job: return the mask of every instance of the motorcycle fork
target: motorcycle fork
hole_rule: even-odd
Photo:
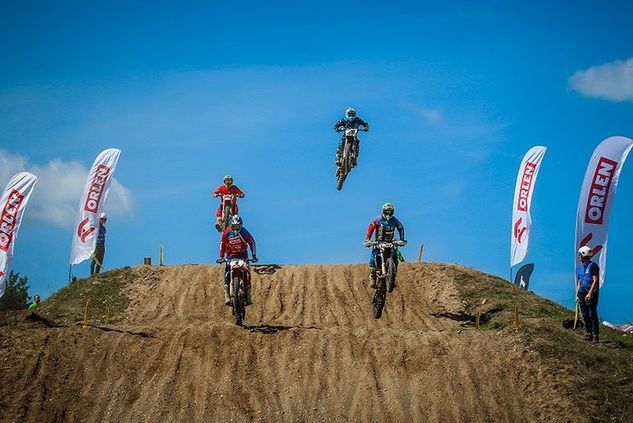
[[[381,262],[380,265],[381,274],[377,276],[378,283],[378,287],[376,288],[376,292],[385,293],[386,291],[386,286],[385,282],[386,274],[386,266],[384,256],[384,251],[381,251],[377,258],[379,258]]]

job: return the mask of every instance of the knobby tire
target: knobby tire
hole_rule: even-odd
[[[385,278],[386,282],[387,292],[392,293],[395,287],[396,268],[395,263],[392,257],[388,257],[386,261],[386,267],[387,273]]]

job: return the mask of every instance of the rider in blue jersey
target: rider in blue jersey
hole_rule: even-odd
[[[340,167],[343,150],[343,145],[345,137],[344,133],[345,129],[353,128],[365,131],[368,131],[368,123],[364,120],[357,116],[356,111],[352,106],[345,110],[345,117],[336,122],[334,128],[336,132],[343,132],[343,134],[336,153],[336,159],[335,161],[336,165]],[[352,145],[353,153],[353,164],[355,167],[359,153],[359,147],[358,138],[356,138],[356,142]]]
[[[377,217],[369,224],[366,236],[365,243],[369,242],[375,231],[375,241],[382,242],[391,242],[394,240],[395,232],[397,229],[400,240],[405,241],[404,228],[400,221],[394,216],[394,206],[390,203],[385,203],[382,207],[381,214]],[[376,250],[372,248],[372,250],[369,262],[370,280],[370,286],[376,289]],[[398,256],[397,251],[394,247],[391,251],[394,262],[397,267],[398,261]]]

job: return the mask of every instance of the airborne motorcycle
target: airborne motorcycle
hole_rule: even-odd
[[[246,298],[246,282],[250,275],[249,263],[253,260],[249,259],[231,259],[227,260],[223,259],[218,263],[225,263],[228,261],[230,270],[229,281],[230,294],[231,298],[232,313],[238,326],[242,326],[246,315],[246,310],[245,306]]]
[[[341,190],[344,182],[352,168],[356,166],[356,161],[358,157],[359,147],[359,141],[357,137],[359,129],[355,128],[346,128],[345,132],[340,160],[337,168],[336,175],[337,180],[336,185],[337,190]]]
[[[397,269],[397,264],[394,260],[394,255],[391,253],[395,250],[395,256],[398,256],[397,248],[406,245],[406,241],[397,241],[387,242],[371,241],[364,244],[368,247],[370,247],[377,251],[376,258],[376,282],[377,288],[375,288],[372,298],[373,312],[374,318],[379,319],[381,315],[386,302],[386,294],[393,292],[395,285],[395,281]]]
[[[237,197],[233,194],[222,194],[222,214],[220,224],[218,230],[219,232],[223,232],[228,226],[228,223],[231,217],[234,213],[234,205]]]

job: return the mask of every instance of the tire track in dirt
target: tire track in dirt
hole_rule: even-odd
[[[485,277],[481,274],[454,266],[401,263],[396,291],[388,297],[386,312],[381,320],[372,319],[366,265],[321,266],[287,266],[270,275],[253,275],[253,305],[248,310],[245,329],[236,327],[223,300],[221,266],[183,266],[163,268],[133,268],[127,290],[133,301],[117,322],[118,329],[151,332],[154,337],[138,337],[125,333],[78,327],[49,328],[33,325],[28,329],[4,329],[0,363],[6,363],[7,383],[0,385],[0,408],[10,421],[45,421],[65,419],[87,421],[425,421],[519,422],[526,421],[584,421],[570,403],[555,397],[557,386],[520,347],[518,338],[509,333],[501,337],[491,331],[460,330],[459,322],[431,315],[443,312],[456,313],[464,311],[453,279],[458,276]]]

